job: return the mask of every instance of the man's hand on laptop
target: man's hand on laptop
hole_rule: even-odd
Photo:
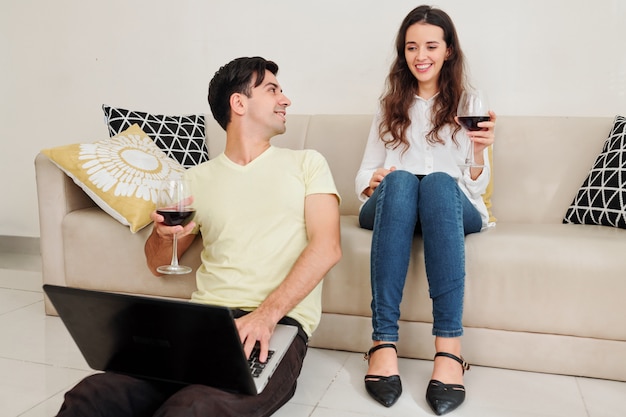
[[[257,341],[260,343],[260,349],[259,360],[263,363],[267,361],[270,339],[277,324],[267,317],[259,314],[256,310],[235,320],[238,331],[242,341],[246,357],[249,358],[252,351]]]

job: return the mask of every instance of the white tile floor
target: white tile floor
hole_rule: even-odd
[[[55,415],[63,399],[63,393],[91,372],[59,319],[44,315],[41,287],[40,260],[38,256],[0,253],[0,417],[46,417]],[[626,417],[626,383],[618,382],[479,367],[474,367],[465,377],[468,397],[464,405],[451,416],[497,417]],[[401,359],[404,393],[398,403],[389,409],[382,407],[369,398],[364,389],[362,380],[366,367],[361,354],[317,349],[311,349],[308,353],[295,397],[274,416],[281,417],[433,416],[423,398],[432,363],[428,361]]]

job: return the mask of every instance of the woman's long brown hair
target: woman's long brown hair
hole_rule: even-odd
[[[432,123],[433,127],[426,136],[427,141],[432,144],[445,142],[438,134],[445,125],[450,124],[453,128],[452,140],[456,143],[456,133],[461,129],[454,120],[459,99],[465,85],[464,58],[453,22],[447,14],[441,10],[425,6],[419,6],[413,10],[406,16],[399,29],[396,39],[396,49],[397,55],[387,78],[386,89],[381,99],[382,119],[379,129],[379,135],[387,147],[395,149],[402,145],[404,153],[408,148],[407,131],[411,123],[409,112],[418,88],[418,81],[410,71],[405,56],[405,43],[406,33],[409,27],[417,23],[425,23],[437,26],[444,30],[444,40],[449,51],[449,55],[443,65],[438,79],[439,93],[435,99],[432,117]]]

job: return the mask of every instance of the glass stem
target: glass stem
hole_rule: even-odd
[[[172,256],[171,265],[174,266],[178,266],[177,246],[177,236],[175,233],[173,236],[173,243]]]

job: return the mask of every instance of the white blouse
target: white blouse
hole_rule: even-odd
[[[471,142],[463,130],[459,131],[456,136],[458,147],[452,139],[452,129],[446,125],[439,133],[440,137],[445,140],[445,144],[431,144],[427,142],[426,135],[432,128],[431,113],[435,97],[425,100],[416,95],[415,101],[409,110],[411,122],[407,132],[407,136],[410,146],[403,154],[403,146],[393,149],[387,148],[380,138],[378,129],[381,121],[381,114],[379,109],[372,124],[361,165],[355,180],[355,190],[360,200],[364,202],[369,198],[362,192],[368,188],[372,176],[376,169],[383,167],[388,169],[394,166],[398,169],[405,170],[417,175],[425,175],[435,172],[444,172],[456,179],[460,188],[480,213],[484,227],[488,225],[489,217],[488,212],[482,197],[488,185],[490,176],[490,169],[487,149],[484,150],[485,168],[476,180],[471,180],[469,168],[462,165]]]

